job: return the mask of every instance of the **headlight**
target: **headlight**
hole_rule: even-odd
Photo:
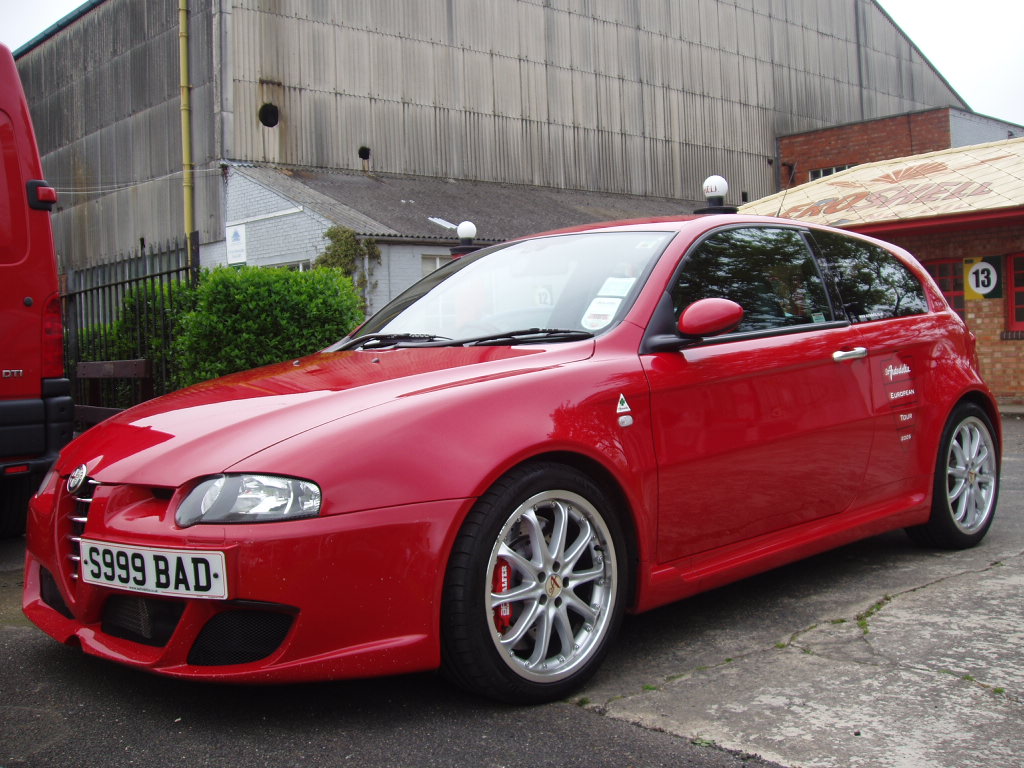
[[[321,491],[317,485],[308,481],[279,476],[250,474],[220,475],[206,479],[193,489],[178,507],[175,517],[179,526],[188,527],[198,523],[244,523],[277,521],[318,516],[321,504]]]

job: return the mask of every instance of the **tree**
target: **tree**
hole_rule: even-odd
[[[372,280],[375,265],[381,264],[381,251],[372,238],[360,240],[353,230],[335,225],[325,230],[324,237],[328,242],[327,248],[314,261],[314,268],[328,267],[341,269],[344,274],[351,278],[362,299],[364,313],[368,304],[369,292],[376,288],[376,281]]]

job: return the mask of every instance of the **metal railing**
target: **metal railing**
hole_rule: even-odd
[[[174,365],[173,347],[174,317],[182,308],[182,299],[187,288],[195,284],[196,271],[188,265],[187,243],[183,240],[145,248],[112,262],[81,270],[69,270],[65,277],[63,295],[65,334],[65,367],[72,384],[76,403],[109,408],[125,408],[140,402],[152,393],[163,394],[173,389]],[[151,362],[152,382],[112,379],[99,386],[75,376],[79,362],[120,360],[143,359]]]

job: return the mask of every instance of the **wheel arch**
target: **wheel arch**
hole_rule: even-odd
[[[559,464],[569,467],[591,479],[610,499],[621,527],[627,550],[627,610],[635,605],[641,560],[637,516],[627,493],[617,477],[606,466],[589,456],[571,451],[560,450],[541,453],[529,457],[507,468],[494,482],[523,466],[540,463]]]
[[[955,402],[951,406],[946,416],[947,421],[960,405],[967,403],[976,405],[983,410],[988,417],[995,432],[996,447],[1002,457],[1002,427],[999,410],[994,400],[984,392],[977,390],[971,390],[964,394]]]

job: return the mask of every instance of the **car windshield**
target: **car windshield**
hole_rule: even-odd
[[[461,343],[520,343],[539,340],[568,340],[596,335],[614,326],[629,308],[651,267],[674,234],[670,232],[592,232],[536,238],[480,250],[444,266],[410,288],[365,323],[352,339],[344,340],[331,349],[354,348],[362,338],[371,346]]]

